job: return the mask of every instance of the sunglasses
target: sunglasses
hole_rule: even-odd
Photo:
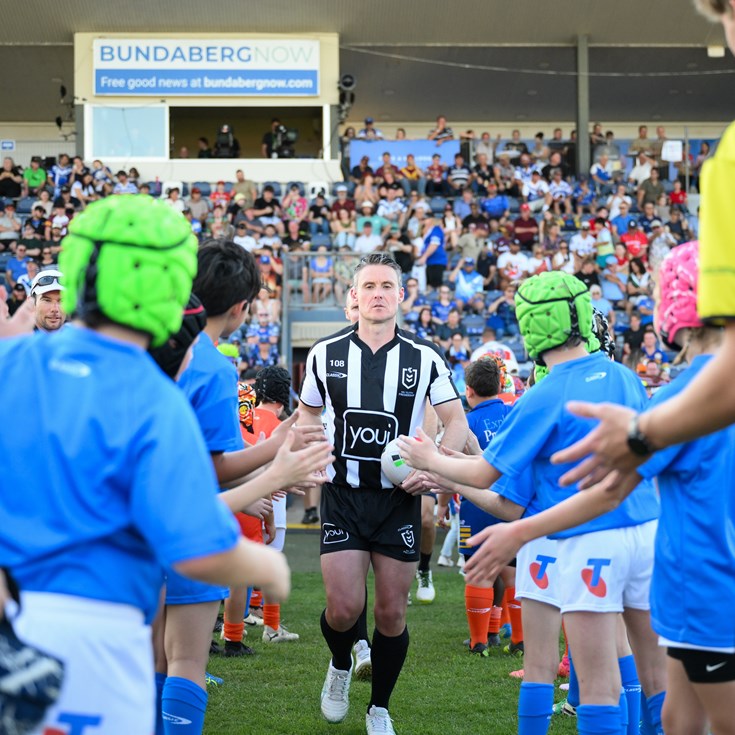
[[[55,283],[59,285],[59,280],[58,276],[47,275],[49,276],[43,276],[39,278],[35,285],[38,286],[47,286]]]

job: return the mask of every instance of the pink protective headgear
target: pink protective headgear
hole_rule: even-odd
[[[697,296],[699,261],[699,241],[691,241],[676,247],[668,254],[661,264],[659,272],[659,297],[657,303],[657,317],[658,327],[661,338],[666,345],[674,350],[680,348],[674,341],[679,329],[702,327],[703,325],[697,314]]]

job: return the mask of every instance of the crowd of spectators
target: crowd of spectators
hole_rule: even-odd
[[[61,155],[46,170],[37,156],[24,171],[5,157],[0,174],[0,196],[5,204],[0,220],[0,251],[10,312],[27,297],[29,271],[53,267],[70,220],[93,200],[114,194],[148,193],[162,198],[187,218],[199,240],[227,236],[255,255],[264,284],[248,325],[231,337],[246,368],[275,364],[279,361],[281,295],[288,288],[289,297],[307,304],[343,304],[356,258],[376,250],[391,252],[405,274],[406,295],[401,314],[406,325],[441,345],[461,380],[462,367],[491,334],[521,358],[523,350],[515,317],[514,294],[521,280],[546,270],[563,270],[577,275],[589,288],[595,305],[606,315],[619,347],[619,358],[641,373],[651,386],[666,379],[668,356],[652,335],[652,289],[657,268],[670,248],[697,236],[697,216],[688,206],[689,193],[696,190],[699,170],[710,149],[704,144],[696,161],[687,151],[670,182],[668,162],[661,160],[666,134],[660,126],[651,140],[644,125],[628,148],[633,167],[625,165],[613,133],[596,124],[590,134],[591,167],[588,176],[575,177],[577,136],[564,137],[560,128],[547,140],[541,132],[527,145],[516,129],[507,140],[467,130],[456,137],[464,143],[451,166],[443,165],[438,153],[423,171],[410,153],[401,167],[385,152],[374,169],[366,156],[350,167],[345,181],[308,195],[303,182],[256,184],[237,169],[233,181],[196,184],[144,182],[135,168],[114,172],[99,159],[87,166],[80,156]],[[346,129],[342,152],[348,160],[350,139],[382,140],[382,133],[368,117],[362,130]],[[456,136],[442,115],[427,136],[439,147]]]

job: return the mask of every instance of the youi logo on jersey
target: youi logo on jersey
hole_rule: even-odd
[[[342,454],[344,458],[379,462],[384,447],[398,435],[398,421],[395,416],[379,411],[369,411],[357,409],[347,409],[343,415],[344,424]]]

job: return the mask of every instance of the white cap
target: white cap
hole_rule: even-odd
[[[64,286],[60,282],[62,275],[61,271],[49,269],[40,271],[34,278],[31,284],[31,295],[36,296],[53,291],[60,291],[64,290]]]

